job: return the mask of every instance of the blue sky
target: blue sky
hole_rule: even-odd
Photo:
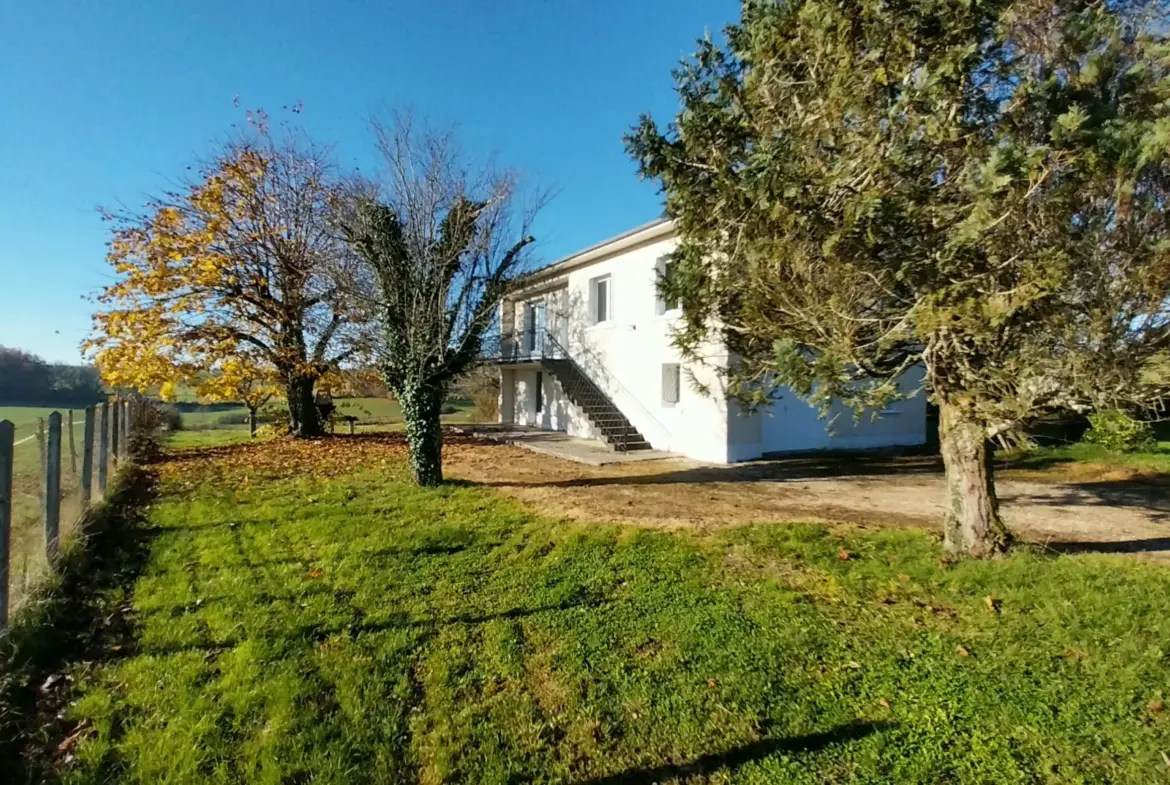
[[[348,165],[371,160],[370,115],[406,106],[437,124],[458,123],[462,143],[474,154],[490,154],[558,193],[537,224],[540,256],[548,261],[658,216],[662,202],[652,183],[639,182],[620,138],[644,110],[668,121],[677,106],[669,71],[708,29],[714,34],[739,13],[736,0],[410,0],[271,0],[142,2],[126,0],[8,0],[0,4],[0,344],[28,349],[51,361],[75,362],[89,329],[90,294],[111,280],[103,255],[108,229],[98,218],[98,206],[138,206],[245,118],[232,99],[282,119],[281,106],[304,102],[300,121],[315,138],[336,144],[339,158]]]

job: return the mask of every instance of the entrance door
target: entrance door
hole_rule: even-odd
[[[525,308],[524,337],[524,351],[530,355],[542,353],[545,332],[547,328],[547,308],[544,299],[526,303]]]

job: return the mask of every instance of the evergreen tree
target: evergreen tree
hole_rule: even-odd
[[[897,396],[895,379],[914,366],[925,366],[927,392],[940,408],[940,438],[949,489],[944,543],[950,552],[980,556],[1003,550],[1009,539],[997,510],[988,439],[1048,411],[1146,401],[1158,391],[1143,368],[1170,343],[1170,228],[1166,217],[1170,131],[1165,3],[1007,0],[748,0],[722,46],[706,39],[675,74],[682,110],[666,130],[645,116],[626,141],[644,176],[659,180],[681,236],[669,293],[681,300],[686,321],[677,342],[691,356],[713,334],[725,340],[737,361],[728,374],[732,392],[759,403],[776,380],[822,406],[836,395],[858,408],[884,405]]]

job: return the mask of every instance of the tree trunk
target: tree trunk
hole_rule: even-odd
[[[314,397],[314,388],[316,379],[311,377],[295,377],[287,385],[287,394],[290,417],[290,433],[298,437],[311,437],[324,435]]]
[[[939,435],[941,452],[944,462],[948,495],[948,505],[944,525],[944,548],[949,553],[980,558],[1006,551],[1010,537],[1000,518],[994,484],[992,454],[987,444],[985,429],[979,424],[965,418],[956,407],[944,403],[940,407]]]
[[[251,439],[255,437],[257,429],[257,407],[253,406],[248,406],[248,422]]]
[[[412,476],[418,485],[429,487],[437,486],[443,482],[441,461],[442,435],[440,421],[441,406],[444,395],[443,387],[434,385],[421,385],[402,388],[397,394],[405,422]]]

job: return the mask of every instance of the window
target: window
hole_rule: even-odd
[[[663,289],[669,286],[673,280],[676,263],[667,257],[663,257],[657,262],[656,299],[657,313],[660,315],[680,309],[680,304],[677,297],[667,298],[663,296]]]
[[[609,321],[612,316],[612,286],[610,276],[606,275],[591,279],[590,284],[590,320],[592,324],[599,324]]]
[[[662,364],[662,406],[674,406],[679,402],[681,389],[681,367],[678,363]]]
[[[538,415],[543,411],[543,376],[542,372],[538,371],[536,373],[535,392],[535,411]]]

